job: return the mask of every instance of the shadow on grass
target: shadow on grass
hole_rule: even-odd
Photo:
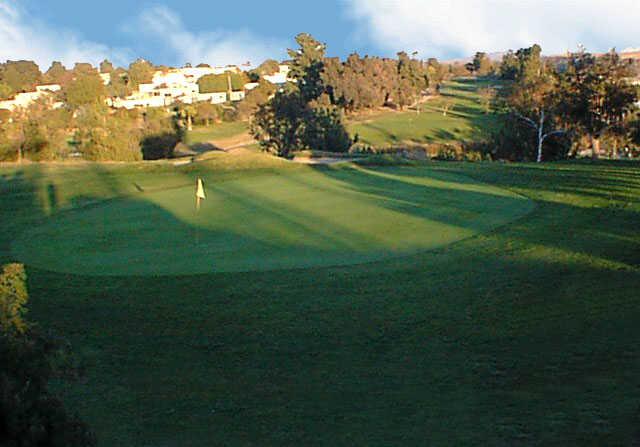
[[[28,267],[33,319],[67,336],[89,371],[85,382],[64,389],[66,399],[96,430],[102,445],[209,445],[214,444],[321,445],[632,445],[639,423],[640,329],[638,253],[638,168],[626,166],[617,176],[614,165],[501,166],[433,163],[427,175],[439,180],[447,178],[437,171],[467,176],[532,195],[540,203],[538,211],[509,228],[430,253],[375,263],[338,268],[168,277],[96,277],[53,273]],[[47,187],[39,167],[7,174],[0,184],[5,199],[0,204],[2,230],[25,228],[33,215],[44,219],[48,210],[40,198]],[[353,178],[338,174],[339,187],[404,201],[398,181],[382,177],[384,190],[375,190],[374,173],[363,172]],[[378,170],[407,177],[426,175],[423,169],[397,168]],[[257,206],[269,208],[272,204],[249,197]],[[2,233],[3,247],[15,233]],[[245,193],[232,189],[228,201]],[[606,197],[611,188],[616,190],[612,204]],[[627,264],[613,266],[601,259]]]

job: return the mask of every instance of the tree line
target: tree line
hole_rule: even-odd
[[[417,105],[428,92],[437,92],[442,82],[453,75],[452,68],[443,65],[433,58],[425,62],[411,57],[405,52],[399,52],[396,59],[351,55],[345,61],[325,56],[326,46],[304,32],[296,37],[298,49],[288,51],[290,58],[290,75],[294,81],[278,91],[265,103],[256,108],[251,121],[251,131],[264,150],[286,158],[295,151],[308,149],[322,151],[346,152],[357,139],[349,136],[343,124],[345,115],[383,107],[391,107],[401,110]]]
[[[506,82],[496,98],[496,110],[503,115],[503,125],[492,141],[494,154],[500,158],[543,160],[564,158],[577,155],[578,149],[589,147],[594,158],[604,154],[617,157],[621,148],[640,143],[639,118],[637,105],[639,88],[630,81],[636,76],[634,61],[623,60],[614,50],[598,57],[582,49],[560,60],[543,59],[541,46],[535,45],[505,54],[497,75]]]

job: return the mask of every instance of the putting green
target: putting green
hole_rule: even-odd
[[[195,211],[193,185],[113,200],[55,215],[41,225],[26,230],[13,245],[14,254],[25,264],[54,271],[94,275],[173,275],[216,272],[249,271],[351,264],[378,260],[436,248],[499,226],[529,212],[533,206],[530,201],[507,191],[462,177],[425,168],[398,168],[376,169],[341,166],[323,169],[282,170],[276,173],[251,174],[229,181],[206,179],[207,197],[199,213]]]

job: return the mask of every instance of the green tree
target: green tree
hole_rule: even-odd
[[[104,103],[107,92],[102,79],[94,69],[93,72],[83,73],[75,77],[71,82],[66,85],[63,92],[67,102],[70,107],[75,108],[88,105],[95,105]]]
[[[243,120],[247,119],[257,111],[260,106],[268,102],[271,97],[275,94],[276,88],[274,85],[267,81],[262,80],[259,84],[259,86],[247,92],[245,99],[237,104],[238,117]]]
[[[133,90],[137,89],[140,84],[150,83],[152,81],[155,70],[152,64],[143,59],[139,59],[129,65],[128,76],[129,85]]]
[[[409,57],[406,52],[399,52],[397,61],[398,79],[395,95],[395,103],[402,109],[416,102],[419,98],[422,92],[428,88],[428,74],[422,67],[420,62]]]
[[[212,121],[219,119],[221,114],[221,110],[219,106],[206,101],[195,104],[195,115],[208,127],[210,126]]]
[[[38,66],[35,62],[31,61],[19,60],[21,61],[8,61],[4,64],[0,64],[0,82],[9,85],[14,92],[33,91],[36,85],[42,81],[42,74]]]
[[[499,70],[500,78],[504,80],[515,80],[519,72],[520,64],[518,58],[512,50],[509,50],[503,57],[502,61],[500,65]]]
[[[253,117],[251,125],[251,132],[264,150],[275,154],[281,157],[288,157],[291,153],[304,147],[304,124],[310,122],[311,116],[308,105],[297,89],[288,86],[284,91],[280,91],[267,103],[259,106]]]
[[[308,102],[316,99],[325,92],[325,87],[322,78],[322,74],[324,67],[324,59],[326,46],[315,39],[310,35],[306,33],[300,33],[295,39],[300,48],[295,50],[288,50],[288,54],[292,60],[290,67],[290,77],[296,80],[297,86],[304,100]]]
[[[107,74],[107,73],[111,73],[115,70],[113,64],[108,60],[106,59],[101,62],[99,67],[100,73]]]
[[[600,140],[607,134],[618,135],[623,132],[638,99],[638,93],[636,87],[627,82],[630,75],[630,65],[620,59],[619,55],[613,50],[601,58],[596,57],[583,50],[570,56],[567,70],[562,77],[563,99],[563,110],[574,129],[579,132],[584,132],[591,138],[592,146],[592,155],[595,159],[601,153]]]
[[[301,48],[288,51],[293,60],[291,64],[291,75],[296,81],[275,94],[269,102],[259,107],[252,120],[251,131],[264,150],[273,152],[280,156],[287,157],[294,151],[302,149],[345,151],[350,147],[350,139],[344,137],[345,133],[340,111],[332,103],[323,79],[325,47],[308,34],[300,34],[295,38]]]
[[[3,82],[0,82],[0,99],[4,100],[9,98],[15,93],[13,88],[7,84]]]
[[[465,65],[468,71],[477,76],[486,76],[490,74],[492,70],[492,64],[490,59],[486,53],[482,52],[477,52],[471,62]]]
[[[73,76],[72,72],[68,71],[61,62],[54,61],[50,67],[44,75],[44,80],[46,83],[64,85],[71,80]]]
[[[132,89],[129,85],[128,79],[128,75],[127,71],[121,68],[118,68],[111,72],[110,81],[107,87],[107,95],[112,98],[115,97],[124,98],[132,93]]]
[[[26,283],[26,274],[24,268],[21,264],[8,264],[3,266],[0,272],[0,331],[6,334],[21,334],[25,333],[28,327],[24,317],[27,311],[26,306],[28,298]]]

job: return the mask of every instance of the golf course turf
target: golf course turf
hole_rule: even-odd
[[[490,230],[522,216],[533,208],[532,202],[508,191],[478,182],[457,174],[434,171],[428,168],[408,170],[401,168],[371,169],[352,166],[286,170],[276,173],[259,173],[216,183],[215,176],[205,177],[208,196],[199,211],[195,210],[193,182],[186,186],[138,194],[62,213],[22,233],[13,246],[15,258],[29,265],[59,272],[94,275],[184,275],[202,273],[267,270],[353,264],[400,256],[436,248]]]
[[[640,165],[631,163],[556,163],[552,164],[430,163],[413,167],[338,167],[314,169],[255,155],[222,155],[209,161],[179,168],[166,164],[132,164],[25,165],[0,168],[0,257],[5,263],[25,258],[30,296],[29,319],[69,340],[82,375],[79,381],[53,383],[70,409],[78,412],[96,432],[101,446],[398,445],[631,445],[640,427]],[[110,269],[127,270],[114,264],[99,271],[94,263],[79,267],[86,274],[62,273],[83,258],[78,248],[59,248],[57,264],[35,249],[56,246],[52,223],[61,226],[63,240],[74,246],[68,232],[75,226],[82,245],[101,213],[115,213],[107,236],[116,238],[118,218],[168,242],[179,236],[161,234],[167,219],[191,236],[197,227],[204,241],[207,226],[223,225],[214,211],[219,205],[242,216],[242,211],[220,203],[227,183],[236,201],[251,200],[257,210],[255,238],[264,237],[272,218],[282,226],[280,241],[298,237],[300,222],[281,219],[283,210],[299,217],[309,211],[308,222],[327,231],[309,231],[312,244],[336,243],[326,236],[334,226],[350,225],[357,234],[379,228],[376,221],[326,223],[313,204],[287,205],[287,192],[305,191],[305,199],[341,203],[334,214],[352,217],[350,207],[395,213],[457,228],[473,228],[474,236],[425,251],[353,265],[206,274],[102,276]],[[204,176],[209,194],[201,223],[193,214],[193,179]],[[536,207],[526,215],[501,209],[506,202],[526,212],[532,200]],[[161,247],[139,234],[126,240],[153,247]],[[496,206],[496,219],[477,212],[485,206]],[[390,230],[399,231],[407,221],[399,220]],[[111,249],[107,240],[92,251]],[[168,255],[155,265],[175,262]],[[252,222],[237,222],[247,232]],[[196,245],[185,238],[185,251]],[[130,222],[134,216],[151,223]]]

